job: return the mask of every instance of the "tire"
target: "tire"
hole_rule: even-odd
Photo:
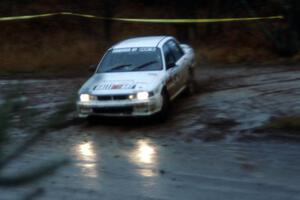
[[[97,119],[95,116],[88,116],[87,119],[87,121],[89,125],[93,125],[97,124],[98,120]]]
[[[158,114],[155,117],[155,119],[159,120],[161,122],[165,121],[168,118],[170,109],[170,101],[169,96],[166,90],[164,89],[162,92],[162,101],[163,99],[162,107]]]

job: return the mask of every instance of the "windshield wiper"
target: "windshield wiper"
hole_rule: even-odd
[[[145,67],[155,63],[158,63],[158,61],[154,60],[147,62],[135,67],[130,71],[132,71],[144,68]]]
[[[104,71],[105,72],[113,71],[118,69],[122,69],[124,67],[130,66],[133,64],[120,64],[122,65],[118,65]]]
[[[149,65],[151,65],[155,63],[159,63],[158,62],[157,60],[151,60],[151,61],[144,63],[138,66],[137,66],[130,71],[133,71],[139,69],[141,69],[148,66]]]

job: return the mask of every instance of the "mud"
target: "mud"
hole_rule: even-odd
[[[140,119],[128,118],[99,118],[96,124],[89,124],[85,121],[74,119],[75,112],[71,113],[60,127],[50,132],[34,145],[17,160],[9,165],[2,173],[9,175],[16,174],[36,166],[37,164],[63,156],[70,159],[71,163],[50,176],[26,186],[18,187],[0,188],[0,199],[19,199],[23,197],[42,199],[135,199],[143,200],[162,199],[262,199],[300,199],[300,149],[299,140],[287,139],[289,135],[283,131],[279,133],[281,137],[274,137],[266,130],[262,133],[257,133],[257,129],[266,123],[272,118],[284,115],[300,115],[300,67],[276,66],[278,67],[265,67],[203,68],[196,71],[197,93],[190,97],[182,96],[174,102],[169,119],[162,124],[147,118]],[[56,111],[58,106],[68,102],[73,97],[85,78],[71,78],[73,79],[13,80],[0,80],[1,93],[0,98],[2,102],[6,93],[17,90],[26,104],[24,111],[33,111],[31,130],[46,121],[51,114]],[[15,113],[16,125],[10,131],[10,141],[5,145],[7,153],[12,146],[26,140],[31,134],[30,129],[17,125],[18,113]]]

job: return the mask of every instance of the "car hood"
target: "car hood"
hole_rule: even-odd
[[[122,73],[102,73],[94,74],[82,87],[79,91],[80,94],[85,93],[94,95],[119,94],[125,94],[134,93],[140,91],[151,91],[157,88],[159,84],[163,84],[163,72],[124,72]]]

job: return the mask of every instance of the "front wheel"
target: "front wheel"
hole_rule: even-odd
[[[100,121],[98,121],[96,116],[89,116],[86,118],[89,125],[95,125]]]
[[[169,114],[170,108],[170,101],[168,93],[164,90],[161,95],[162,95],[162,107],[158,114],[154,117],[160,121],[165,121],[167,118]]]

